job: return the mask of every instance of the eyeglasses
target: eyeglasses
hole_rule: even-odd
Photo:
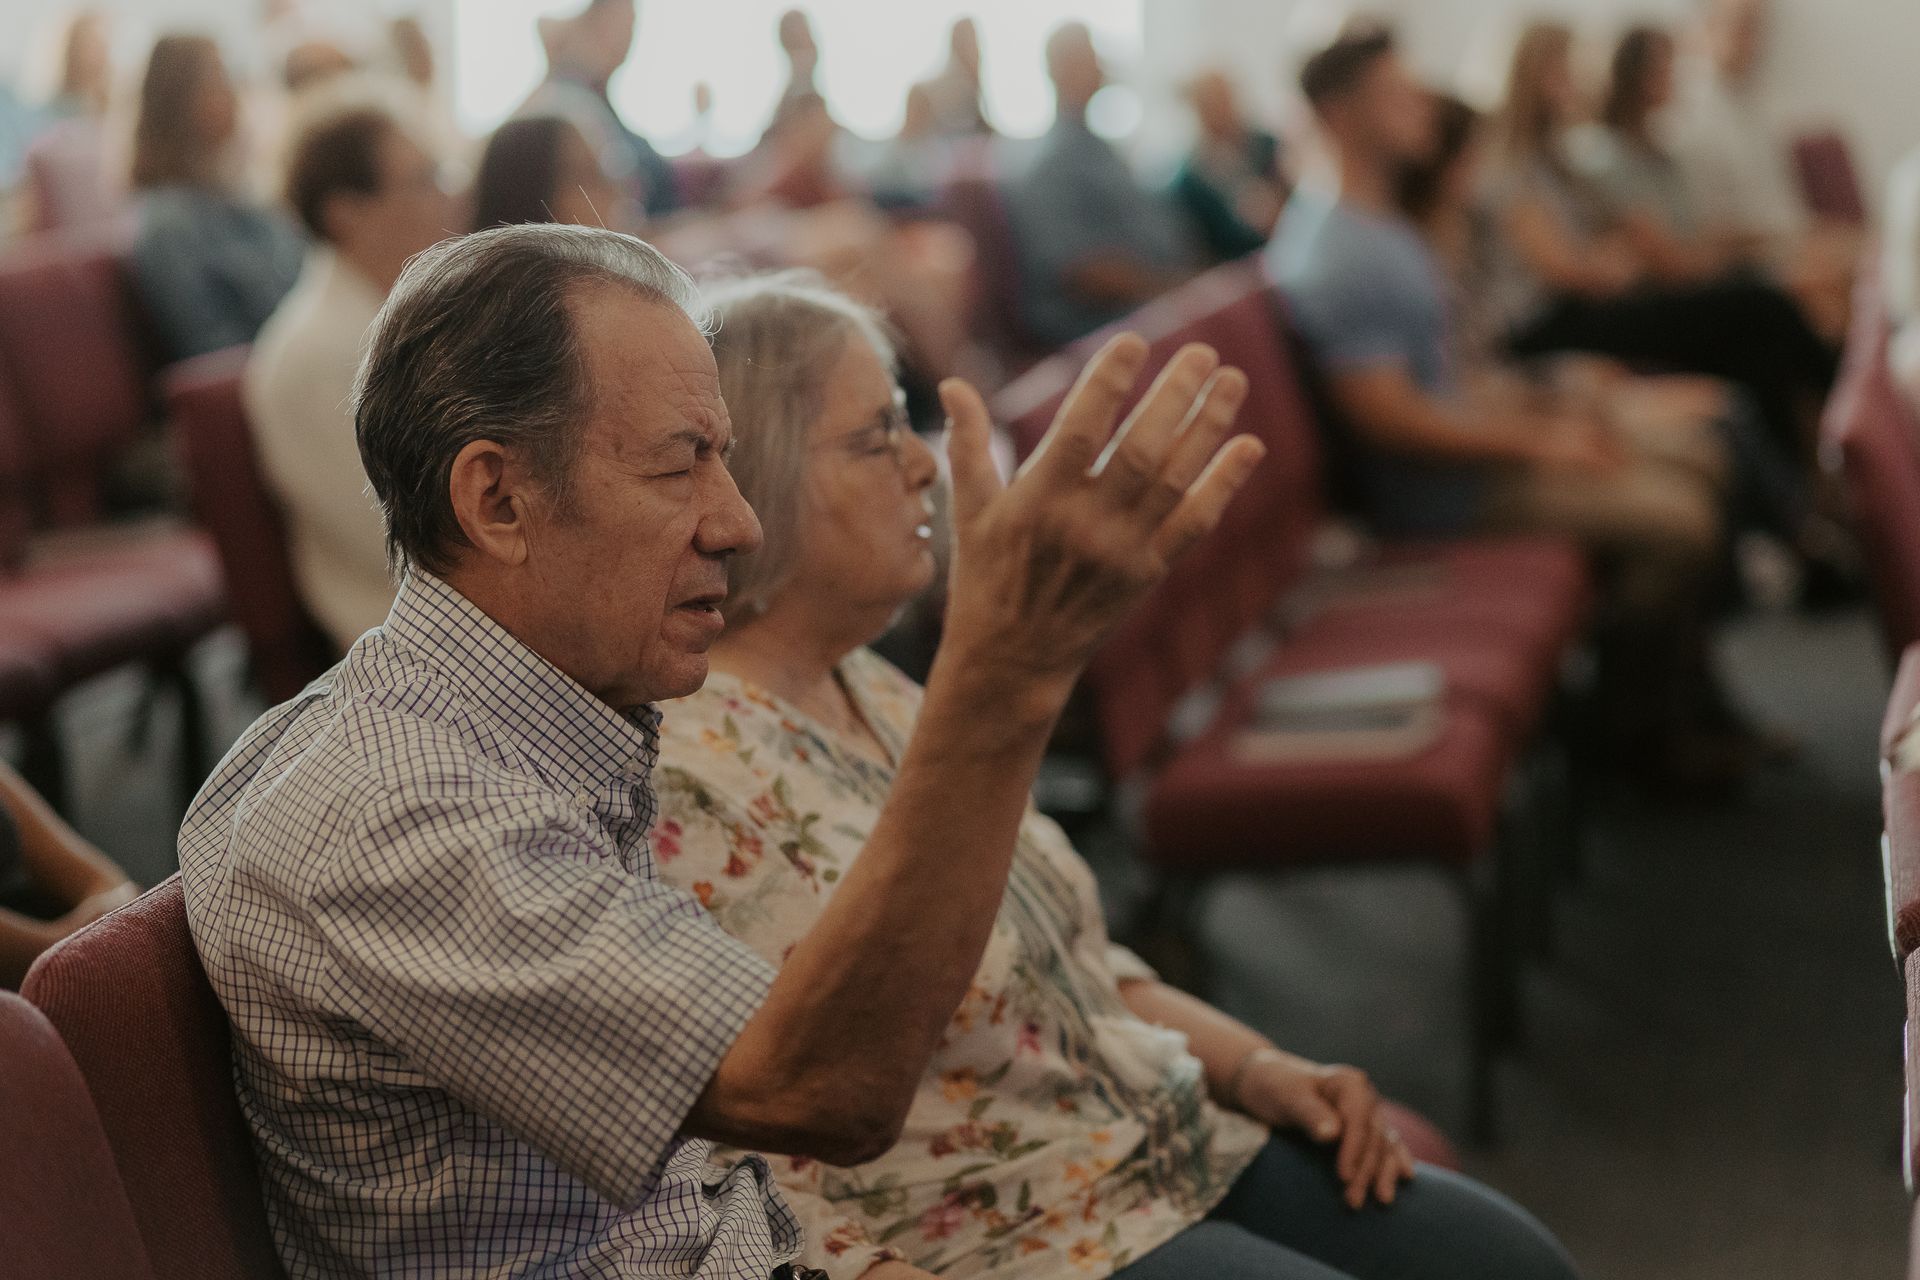
[[[912,431],[912,424],[904,403],[904,397],[896,396],[895,400],[879,413],[872,423],[838,438],[813,447],[818,450],[835,450],[857,459],[889,457],[899,466],[905,462],[905,439]]]

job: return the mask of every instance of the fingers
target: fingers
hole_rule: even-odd
[[[1375,1199],[1382,1204],[1391,1204],[1396,1197],[1400,1183],[1412,1176],[1413,1160],[1397,1132],[1389,1127],[1383,1131],[1384,1153],[1372,1189]]]
[[[1154,544],[1164,563],[1171,563],[1191,545],[1218,525],[1229,503],[1244,485],[1266,453],[1265,445],[1251,436],[1239,436],[1219,451],[1161,525]]]
[[[1182,495],[1191,487],[1227,439],[1248,392],[1248,379],[1242,371],[1230,367],[1217,370],[1207,382],[1192,410],[1188,423],[1173,445],[1162,471],[1168,490],[1177,496]]]
[[[1098,466],[1098,471],[1122,502],[1131,501],[1161,478],[1163,464],[1219,364],[1218,355],[1209,347],[1197,343],[1184,346],[1163,368],[1145,396],[1114,435]],[[1182,482],[1164,506],[1170,508],[1187,486]]]
[[[939,396],[949,421],[948,452],[951,467],[955,524],[964,527],[1004,487],[991,455],[992,423],[985,404],[975,387],[961,379],[949,377],[939,385]]]
[[[1294,1095],[1287,1099],[1288,1118],[1315,1141],[1324,1143],[1331,1142],[1341,1134],[1341,1116],[1334,1106],[1315,1088],[1305,1087],[1290,1091]]]
[[[1136,334],[1123,333],[1108,341],[1083,370],[1029,464],[1029,470],[1079,480],[1091,470],[1110,439],[1116,420],[1144,365],[1148,350],[1145,341]]]
[[[1342,1138],[1335,1168],[1342,1182],[1351,1184],[1357,1176],[1378,1132],[1377,1100],[1370,1084],[1363,1074],[1351,1068],[1336,1068],[1323,1082],[1322,1091],[1340,1114],[1342,1122]]]

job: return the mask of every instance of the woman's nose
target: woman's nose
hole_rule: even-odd
[[[934,451],[917,432],[903,432],[902,445],[902,471],[910,489],[917,491],[931,486],[937,478],[938,464]]]

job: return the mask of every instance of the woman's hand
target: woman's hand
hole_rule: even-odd
[[[1319,1065],[1275,1049],[1261,1049],[1242,1075],[1237,1090],[1239,1106],[1250,1116],[1277,1129],[1297,1129],[1321,1144],[1339,1143],[1335,1170],[1345,1189],[1345,1200],[1352,1209],[1361,1208],[1370,1194],[1382,1204],[1392,1204],[1399,1185],[1414,1173],[1414,1160],[1383,1114],[1381,1098],[1364,1072],[1352,1067]]]

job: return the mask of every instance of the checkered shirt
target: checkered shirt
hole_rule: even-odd
[[[620,715],[520,643],[445,583],[416,572],[403,586],[388,620],[296,699],[265,714],[229,753],[189,810],[179,844],[189,921],[202,961],[233,1023],[235,1085],[256,1145],[274,1239],[292,1277],[689,1277],[765,1280],[798,1250],[798,1229],[757,1155],[721,1173],[707,1169],[709,1143],[678,1134],[693,1103],[774,980],[773,968],[714,924],[693,898],[658,881],[647,846],[659,712]]]

